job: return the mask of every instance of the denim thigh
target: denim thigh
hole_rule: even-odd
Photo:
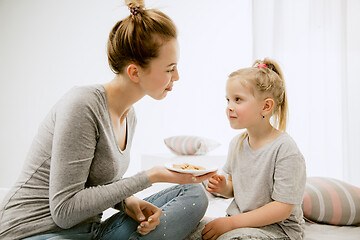
[[[145,200],[153,204],[161,209],[163,213],[160,218],[160,223],[156,228],[148,234],[143,236],[136,231],[139,224],[134,220],[125,214],[120,212],[114,215],[101,224],[98,229],[98,233],[96,239],[112,240],[115,239],[129,239],[133,240],[137,239],[146,240],[163,240],[161,239],[181,240],[185,238],[197,225],[204,215],[208,205],[208,200],[203,188],[200,184],[189,184],[187,185],[177,185],[163,190],[144,199]]]
[[[89,240],[94,239],[94,236],[97,225],[96,223],[88,223],[90,224],[86,224],[76,227],[75,227],[52,233],[44,234],[26,238],[22,240],[75,240]]]

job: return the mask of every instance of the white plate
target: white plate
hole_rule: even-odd
[[[216,171],[218,168],[218,167],[212,164],[207,164],[209,163],[203,164],[205,163],[200,163],[184,160],[186,161],[172,161],[165,164],[166,165],[164,166],[170,170],[175,171],[181,173],[189,173],[195,175],[193,176],[198,176],[203,175],[207,173]],[[182,163],[186,163],[198,166],[201,166],[207,169],[204,170],[191,170],[174,168],[173,165],[174,164],[184,164]]]

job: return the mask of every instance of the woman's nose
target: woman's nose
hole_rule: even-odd
[[[179,79],[179,74],[177,69],[175,69],[175,72],[174,70],[173,75],[171,79],[173,81],[178,81]]]

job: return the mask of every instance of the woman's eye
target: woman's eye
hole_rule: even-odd
[[[176,71],[175,70],[175,69],[171,69],[171,70],[166,71],[169,73]]]

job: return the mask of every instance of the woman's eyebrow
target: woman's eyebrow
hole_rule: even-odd
[[[177,65],[177,63],[172,63],[167,66],[167,67],[174,66],[172,65]]]

